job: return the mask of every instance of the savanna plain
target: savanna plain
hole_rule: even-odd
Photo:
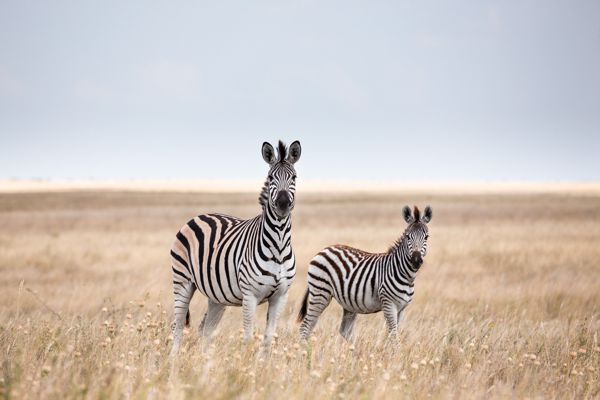
[[[260,211],[256,193],[223,193],[93,190],[0,194],[0,398],[166,398],[255,399],[338,398],[598,398],[600,366],[600,197],[597,193],[573,192],[568,190],[470,193],[412,191],[358,193],[299,192],[293,216],[293,245],[297,258],[297,276],[278,326],[278,337],[270,350],[261,347],[266,305],[258,307],[255,340],[245,345],[241,337],[241,309],[229,308],[211,341],[198,339],[197,328],[206,308],[206,299],[197,293],[191,304],[191,327],[186,330],[182,350],[175,362],[171,360],[172,285],[168,253],[176,231],[190,218],[201,213],[216,211],[250,218]],[[308,260],[324,246],[341,242],[373,252],[383,252],[406,228],[400,211],[405,204],[433,207],[428,254],[415,282],[415,296],[405,315],[397,342],[387,338],[382,314],[358,316],[354,343],[345,342],[338,333],[342,310],[334,301],[321,317],[312,338],[304,344],[298,340],[296,316],[305,287]]]

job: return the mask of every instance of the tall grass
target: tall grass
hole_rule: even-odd
[[[277,341],[270,350],[262,348],[260,338],[265,322],[265,307],[261,305],[256,320],[256,340],[245,345],[241,338],[240,308],[229,308],[215,336],[210,341],[197,338],[196,328],[206,308],[206,300],[197,294],[192,303],[192,328],[186,331],[182,352],[174,363],[170,359],[172,304],[168,250],[176,230],[190,217],[201,212],[220,211],[248,217],[259,211],[255,195],[238,194],[77,192],[69,193],[13,194],[0,196],[0,395],[13,398],[354,398],[500,397],[589,398],[599,397],[600,329],[600,199],[594,196],[503,194],[486,195],[358,194],[321,195],[300,193],[293,223],[293,243],[298,259],[298,275],[279,325]],[[313,337],[306,343],[299,342],[295,317],[305,286],[306,263],[321,247],[338,242],[357,246],[370,251],[384,251],[404,228],[400,211],[404,204],[432,205],[435,214],[430,227],[429,253],[417,278],[415,299],[408,308],[398,341],[386,339],[382,314],[359,316],[354,343],[346,343],[337,332],[342,310],[333,303],[319,320]]]

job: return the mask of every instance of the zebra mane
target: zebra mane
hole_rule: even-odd
[[[261,191],[259,197],[259,203],[264,211],[268,203],[268,194],[269,182],[267,178],[264,183]]]
[[[414,206],[413,217],[414,215],[414,221],[416,222],[420,222],[420,211],[417,206]]]
[[[269,192],[269,182],[268,177],[264,183],[259,196],[259,203],[264,211],[268,204]],[[279,140],[278,145],[278,163],[286,162],[287,152],[287,147],[283,141]]]
[[[392,245],[389,247],[388,252],[389,253],[391,253],[398,249],[401,245],[406,235],[406,232],[404,232],[400,238],[394,241]]]
[[[285,144],[280,140],[279,139],[278,146],[278,152],[279,160],[277,161],[281,162],[285,161],[287,154],[287,148]]]

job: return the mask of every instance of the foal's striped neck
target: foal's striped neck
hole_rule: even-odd
[[[387,255],[387,263],[391,268],[389,269],[396,269],[400,270],[402,277],[408,282],[413,283],[415,279],[418,268],[414,267],[411,257],[408,246],[407,238],[405,232],[390,249]]]

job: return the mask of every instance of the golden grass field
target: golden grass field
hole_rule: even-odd
[[[192,216],[212,210],[250,218],[258,213],[257,193],[220,193],[95,190],[0,193],[0,396],[6,398],[241,398],[245,399],[346,398],[600,398],[600,197],[597,192],[550,190],[443,192],[414,191],[355,193],[299,192],[293,218],[293,244],[298,262],[298,274],[279,324],[277,341],[269,354],[260,348],[260,333],[264,330],[266,305],[259,306],[254,344],[241,343],[241,309],[229,308],[214,339],[209,343],[197,339],[196,330],[206,307],[206,300],[197,293],[191,305],[192,330],[186,331],[182,352],[174,365],[169,359],[172,312],[171,276],[168,253],[175,233]],[[307,261],[319,250],[329,244],[344,243],[375,252],[385,251],[406,227],[400,213],[404,204],[433,207],[428,256],[416,280],[414,301],[408,308],[397,342],[387,340],[382,314],[359,316],[354,344],[345,343],[338,332],[342,309],[334,302],[322,316],[309,343],[298,341],[295,318],[305,286]]]

